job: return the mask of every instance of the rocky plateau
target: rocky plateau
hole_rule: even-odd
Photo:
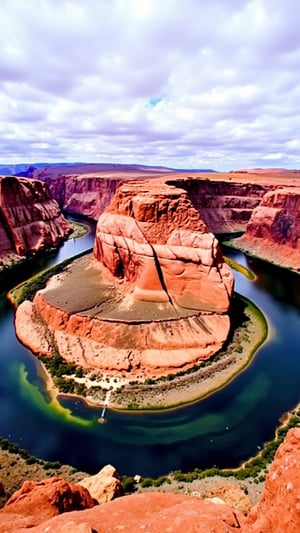
[[[93,256],[80,259],[65,271],[62,276],[53,278],[45,289],[37,292],[33,302],[24,302],[18,308],[16,314],[16,332],[21,341],[35,352],[51,355],[52,349],[49,339],[53,339],[63,358],[86,368],[95,368],[111,372],[121,371],[129,374],[158,375],[189,368],[201,360],[209,358],[221,348],[228,336],[230,325],[228,313],[233,289],[233,274],[224,261],[218,241],[209,231],[183,188],[154,181],[135,181],[120,186],[112,201],[98,221]]]

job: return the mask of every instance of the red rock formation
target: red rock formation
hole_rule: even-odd
[[[33,304],[25,301],[18,309],[16,315],[16,329],[19,339],[34,352],[51,354],[51,346],[47,339],[54,338],[62,358],[87,368],[97,368],[108,371],[123,371],[131,374],[156,375],[167,374],[170,370],[189,369],[201,360],[207,359],[221,348],[228,336],[230,325],[228,313],[233,287],[233,274],[224,261],[216,238],[206,231],[206,227],[184,190],[162,184],[156,185],[151,182],[135,182],[121,187],[106,212],[99,219],[94,249],[95,260],[87,257],[75,262],[64,274],[63,279],[54,279],[45,289],[36,293]],[[42,320],[37,320],[34,316],[40,316]]]
[[[52,194],[64,211],[69,213],[83,215],[98,221],[100,215],[110,202],[115,193],[116,189],[123,183],[132,179],[154,177],[160,174],[162,170],[149,167],[148,169],[135,166],[94,164],[84,165],[86,164],[63,167],[48,167],[35,171],[34,177],[48,184]]]
[[[65,239],[72,230],[71,226],[63,216],[56,201],[52,199],[48,186],[38,180],[31,180],[23,178],[9,177],[0,177],[0,257],[4,263],[5,258],[12,254],[19,256],[26,256],[49,247],[56,246]]]
[[[247,223],[255,207],[259,204],[264,193],[275,186],[268,183],[251,183],[250,179],[246,183],[241,180],[241,176],[238,174],[233,182],[231,175],[221,174],[223,175],[210,175],[204,179],[204,177],[185,177],[183,180],[178,177],[174,181],[169,179],[166,183],[175,183],[186,190],[191,200],[205,222],[208,230],[215,234],[239,232],[244,231]]]
[[[213,234],[207,232],[205,224],[190,201],[185,191],[176,187],[160,183],[149,182],[139,183],[135,182],[120,187],[106,212],[99,217],[93,255],[116,276],[125,279],[134,285],[133,295],[137,300],[169,302],[174,306],[201,311],[224,313],[228,311],[233,288],[233,276],[223,259],[218,243]]]
[[[52,533],[112,533],[120,530],[126,533],[140,533],[140,531],[148,531],[152,533],[165,533],[169,531],[173,533],[228,533],[238,531],[242,533],[298,533],[300,529],[300,428],[290,430],[284,442],[277,451],[274,462],[267,477],[265,491],[259,503],[252,509],[247,517],[229,505],[204,501],[199,498],[176,494],[150,492],[126,496],[105,504],[91,508],[91,500],[83,498],[85,510],[69,512],[57,516],[57,497],[53,495],[54,482],[48,480],[49,487],[53,485],[52,489],[44,492],[35,483],[35,491],[17,498],[16,504],[12,503],[0,511],[0,533],[44,533],[48,531]],[[33,495],[36,499],[36,505],[34,505]],[[67,508],[71,509],[72,503]]]
[[[265,490],[261,499],[257,505],[251,511],[248,518],[249,530],[254,533],[298,533],[300,529],[300,427],[289,431],[288,435],[282,445],[278,449],[273,463],[266,479]]]
[[[48,167],[44,169],[36,170],[34,176],[48,184],[54,197],[66,212],[82,214],[97,220],[104,210],[109,204],[118,186],[133,179],[155,179],[162,182],[172,183],[176,182],[176,186],[185,189],[209,230],[215,234],[245,231],[247,223],[254,209],[260,202],[265,192],[281,187],[297,186],[300,172],[281,169],[253,169],[234,171],[228,173],[178,172],[165,169],[118,165],[75,165],[66,167]]]
[[[21,489],[14,493],[0,513],[0,532],[10,533],[14,533],[20,529],[26,528],[32,528],[37,525],[44,522],[50,518],[63,513],[68,513],[71,511],[78,511],[94,507],[95,503],[88,490],[79,485],[70,484],[61,478],[51,478],[37,482],[29,480],[23,483]]]
[[[284,188],[269,192],[265,194],[259,206],[254,210],[244,235],[235,241],[238,245],[251,254],[286,267],[300,270],[300,188]]]

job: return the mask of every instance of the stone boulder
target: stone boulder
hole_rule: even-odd
[[[214,501],[218,500],[229,505],[245,515],[247,515],[250,510],[251,506],[250,500],[243,490],[238,486],[232,483],[229,483],[213,488],[204,495],[204,499],[210,501]]]
[[[86,488],[94,499],[99,503],[104,503],[112,500],[123,495],[123,489],[121,481],[116,469],[111,465],[107,465],[101,469],[98,474],[87,477],[78,482],[80,485]]]

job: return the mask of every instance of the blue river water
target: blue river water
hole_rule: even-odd
[[[14,328],[14,311],[5,297],[8,288],[44,268],[92,247],[93,231],[84,238],[66,242],[58,251],[47,254],[15,272],[12,279],[7,279],[0,289],[0,391],[1,402],[0,417],[0,435],[28,450],[33,455],[48,460],[57,460],[94,474],[106,463],[112,463],[121,474],[138,474],[156,476],[177,469],[187,471],[196,467],[205,468],[215,465],[222,467],[233,467],[256,453],[266,440],[272,439],[280,416],[300,402],[300,277],[260,261],[246,258],[242,253],[226,249],[225,254],[251,269],[257,276],[255,281],[250,281],[241,274],[235,271],[235,286],[237,291],[255,302],[268,319],[272,336],[258,351],[251,364],[224,389],[197,403],[173,411],[148,413],[124,413],[108,410],[106,424],[96,422],[102,409],[89,407],[78,398],[61,398],[59,402],[51,402],[44,389],[38,363],[32,354],[21,345],[16,338]]]

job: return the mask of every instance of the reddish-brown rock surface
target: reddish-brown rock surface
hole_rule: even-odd
[[[16,498],[16,504],[12,503],[0,511],[0,533],[62,533],[113,533],[120,531],[127,533],[139,533],[143,531],[151,533],[229,533],[233,532],[248,533],[300,533],[300,428],[290,430],[284,442],[279,448],[266,480],[265,490],[259,503],[252,509],[247,517],[229,505],[204,501],[199,498],[176,494],[150,492],[122,497],[108,503],[78,511],[71,511],[73,503],[68,506],[69,512],[58,515],[56,493],[40,491],[37,483],[36,492],[23,492],[23,496]],[[81,502],[82,507],[91,507],[93,503],[84,497]],[[67,510],[62,505],[60,512]],[[36,499],[36,506],[34,503],[33,494]],[[55,510],[50,510],[52,504]],[[53,483],[49,480],[49,487]]]
[[[29,480],[24,483],[20,490],[14,493],[0,513],[0,532],[13,533],[19,529],[32,528],[54,516],[76,510],[77,511],[94,507],[95,503],[88,490],[82,486],[67,483],[63,478],[51,478],[37,482]]]
[[[34,177],[48,184],[52,194],[64,211],[69,213],[83,215],[96,220],[110,202],[115,193],[116,189],[123,183],[132,179],[143,178],[156,177],[162,173],[162,169],[148,168],[136,166],[95,164],[84,164],[59,167],[48,167],[34,171]]]
[[[293,188],[282,188],[266,193],[260,203],[253,212],[244,235],[235,241],[237,244],[250,253],[283,266],[297,270],[300,270],[300,188],[295,187]]]
[[[223,259],[219,244],[213,234],[207,232],[205,224],[184,190],[174,186],[152,182],[138,183],[134,182],[119,188],[112,202],[98,222],[94,250],[94,255],[113,275],[132,283],[134,297],[143,300],[167,302],[183,308],[221,313],[228,312],[233,288],[233,276]]]
[[[277,451],[274,461],[267,476],[265,486],[265,490],[260,501],[251,511],[248,518],[249,530],[254,533],[298,533],[300,530],[300,427],[289,431],[288,435]]]
[[[119,188],[112,203],[99,219],[94,248],[94,257],[85,257],[73,263],[60,279],[54,278],[45,289],[37,293],[33,303],[25,302],[19,306],[16,315],[16,329],[19,339],[34,351],[50,355],[53,337],[62,357],[86,368],[97,368],[109,371],[161,375],[173,370],[187,369],[217,352],[227,339],[230,327],[228,312],[233,288],[233,274],[223,259],[218,242],[213,234],[207,232],[203,221],[184,190],[161,183],[147,182],[133,182]]]
[[[72,227],[62,214],[57,202],[51,196],[48,186],[38,180],[31,180],[23,178],[9,177],[0,177],[0,260],[5,264],[10,256],[16,258],[22,256],[27,256],[49,247],[56,246],[64,240],[72,231]]]
[[[300,172],[281,169],[259,169],[235,171],[230,173],[186,172],[177,172],[169,169],[120,165],[98,165],[78,165],[63,167],[49,167],[35,171],[34,177],[47,183],[54,197],[66,212],[82,214],[97,220],[112,199],[118,186],[133,179],[149,179],[164,183],[174,183],[187,191],[189,197],[205,222],[207,229],[215,234],[244,231],[254,209],[260,202],[265,192],[284,186],[297,186]]]

